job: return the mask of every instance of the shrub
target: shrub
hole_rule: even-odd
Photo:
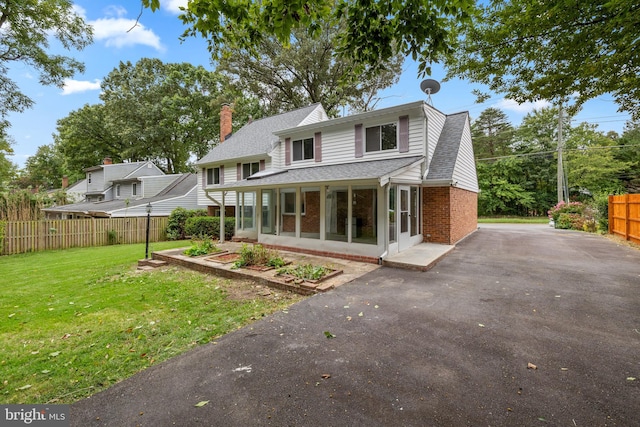
[[[608,233],[609,226],[608,217],[609,194],[605,193],[602,193],[594,195],[593,205],[595,212],[595,219],[597,223],[597,230],[604,233]]]
[[[583,230],[583,226],[584,220],[580,214],[572,213],[560,213],[555,221],[555,228],[560,229],[564,229]]]
[[[210,240],[199,241],[193,242],[192,246],[184,251],[184,254],[191,256],[195,256],[206,255],[215,252],[219,252],[219,250],[215,244]]]
[[[178,207],[172,211],[168,218],[167,235],[168,240],[182,240],[186,238],[187,233],[185,230],[187,219],[195,217],[203,217],[207,215],[206,209],[190,210],[180,207]]]
[[[287,274],[301,279],[312,280],[319,280],[327,274],[333,270],[326,267],[321,266],[317,266],[310,264],[305,264],[292,267],[287,267],[279,268],[276,274],[279,275]]]
[[[563,200],[549,210],[548,213],[549,219],[552,219],[556,224],[561,214],[565,213],[568,214],[576,214],[580,215],[584,212],[585,205],[579,202],[571,202],[567,204]]]
[[[207,237],[217,239],[220,237],[220,217],[198,216],[189,218],[188,218],[185,225],[185,234],[194,237]],[[225,218],[225,223],[224,227],[225,233],[225,239],[229,240],[233,237],[235,230],[235,218]]]
[[[276,267],[281,267],[285,265],[285,262],[276,250],[270,250],[261,245],[251,245],[243,244],[240,254],[240,258],[234,263],[233,268],[239,268],[254,265]]]

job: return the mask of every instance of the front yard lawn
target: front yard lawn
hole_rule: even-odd
[[[294,294],[271,292],[268,296],[250,282],[232,281],[177,268],[165,268],[150,272],[135,271],[136,262],[144,252],[144,244],[73,249],[0,257],[0,338],[2,345],[0,356],[0,403],[70,403],[97,392],[150,366],[159,363],[198,345],[206,343],[265,315],[284,309],[303,297]],[[154,243],[152,249],[159,250],[190,246],[188,242]]]

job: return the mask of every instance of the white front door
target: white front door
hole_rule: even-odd
[[[411,186],[398,186],[399,197],[398,198],[398,238],[399,252],[422,241],[422,237],[419,231],[420,218],[419,215],[419,208],[420,204],[419,187]]]
[[[398,248],[401,252],[411,246],[411,192],[409,187],[399,186],[398,189],[398,231]]]

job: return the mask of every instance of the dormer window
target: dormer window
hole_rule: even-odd
[[[397,125],[394,123],[366,128],[366,152],[374,152],[384,150],[391,150],[397,148]]]
[[[132,194],[133,196],[137,196],[137,183],[133,183],[132,186]]]
[[[314,138],[305,138],[307,139],[294,140],[292,143],[292,147],[293,155],[292,157],[293,161],[309,160],[314,158]]]

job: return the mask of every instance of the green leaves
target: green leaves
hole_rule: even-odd
[[[81,50],[92,42],[92,28],[84,22],[82,18],[75,14],[72,2],[65,0],[48,0],[50,1],[4,2],[0,12],[0,34],[0,86],[0,138],[4,133],[4,129],[9,126],[7,115],[12,112],[20,112],[32,106],[33,100],[21,92],[17,85],[8,76],[9,62],[20,62],[38,72],[40,84],[62,86],[64,79],[71,77],[77,72],[84,72],[84,65],[70,57],[48,54],[49,36],[56,38],[66,49]]]
[[[228,48],[235,47],[239,50],[254,53],[261,43],[272,37],[284,46],[288,46],[295,31],[302,31],[314,38],[320,36],[323,24],[343,20],[347,25],[343,27],[337,40],[341,57],[350,59],[361,66],[373,69],[384,69],[386,63],[396,55],[411,56],[419,61],[419,72],[423,74],[429,72],[431,63],[444,58],[455,46],[460,29],[471,22],[471,18],[475,13],[475,2],[471,0],[443,0],[431,1],[421,0],[389,1],[315,0],[277,0],[263,1],[241,0],[189,0],[186,12],[179,17],[188,28],[182,37],[200,36],[208,40],[210,50],[216,59],[220,59]],[[143,0],[144,5],[153,9],[158,7],[158,0]]]
[[[640,3],[623,0],[598,0],[578,4],[569,0],[542,2],[538,0],[497,0],[482,9],[482,16],[464,31],[462,43],[448,59],[449,75],[465,78],[486,85],[491,89],[519,102],[543,99],[558,100],[575,95],[576,109],[587,100],[611,92],[622,109],[630,112],[636,117],[640,116],[640,76],[637,72],[638,62],[636,52],[640,44]]]

